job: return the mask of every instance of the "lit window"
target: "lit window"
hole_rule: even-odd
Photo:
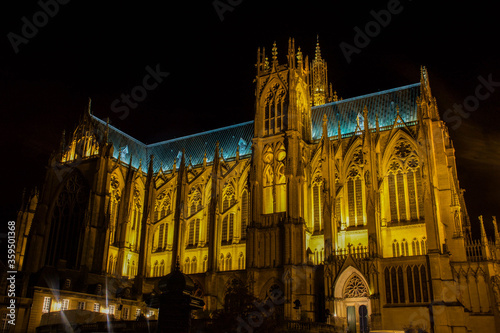
[[[270,135],[281,132],[284,127],[283,121],[284,115],[287,110],[287,104],[285,100],[286,94],[284,89],[278,84],[276,84],[268,91],[264,106],[264,115],[265,121],[264,126],[266,135]]]
[[[123,309],[122,315],[122,319],[123,319],[127,320],[129,316],[129,308],[125,307]]]
[[[192,188],[189,193],[188,195],[190,204],[189,205],[190,212],[189,216],[194,214],[202,209],[202,196],[200,191],[196,188]]]
[[[314,228],[314,232],[320,232],[323,228],[322,222],[321,219],[321,214],[322,208],[321,197],[322,189],[321,189],[323,181],[321,175],[317,174],[314,178],[313,183],[313,212]]]
[[[98,303],[94,303],[94,304],[93,308],[94,312],[99,312],[100,310],[100,304]]]
[[[222,244],[228,244],[232,243],[233,237],[234,219],[234,215],[235,214],[231,213],[230,214],[226,216],[223,220],[222,229]]]
[[[141,313],[141,309],[139,308],[136,309],[136,314],[135,315],[137,319],[139,317]]]
[[[78,302],[78,309],[81,310],[85,310],[85,302]]]
[[[112,315],[116,314],[115,313],[115,305],[109,305],[109,309],[108,313]]]
[[[348,226],[359,226],[364,224],[363,207],[363,197],[362,182],[361,175],[358,169],[354,168],[349,171],[347,184],[348,204],[348,214],[349,222]]]
[[[61,307],[61,310],[64,311],[69,309],[69,299],[63,299]]]
[[[241,210],[241,239],[246,239],[249,211],[248,194],[247,190],[244,190],[242,195]]]
[[[45,313],[51,312],[50,311],[51,301],[51,297],[44,297],[42,312]]]
[[[395,160],[389,163],[387,181],[390,211],[390,220],[393,222],[410,221],[421,220],[424,214],[423,207],[422,182],[421,172],[419,164],[418,158],[413,155],[408,156],[409,152],[405,150],[401,153],[401,149],[410,149],[409,143],[401,142],[396,148],[396,156],[407,159],[402,164],[400,160]]]

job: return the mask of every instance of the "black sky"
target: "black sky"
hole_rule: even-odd
[[[103,119],[109,116],[111,124],[146,143],[177,137],[253,119],[255,62],[257,47],[265,46],[269,57],[273,41],[277,42],[280,62],[285,62],[288,38],[293,36],[305,55],[313,56],[317,34],[320,39],[322,54],[328,63],[330,80],[341,97],[346,98],[418,82],[420,65],[427,66],[433,91],[441,114],[475,93],[480,76],[500,81],[498,46],[498,18],[494,2],[450,3],[435,5],[438,2],[400,1],[401,13],[392,15],[390,21],[348,64],[339,46],[343,42],[354,44],[355,27],[362,29],[375,18],[369,12],[387,9],[389,1],[243,1],[225,14],[222,22],[211,1],[166,2],[72,1],[60,6],[57,12],[16,54],[8,38],[9,32],[22,35],[23,17],[33,23],[33,15],[41,10],[40,3],[33,1],[6,2],[0,16],[1,27],[0,42],[1,150],[4,185],[1,195],[2,208],[1,221],[13,220],[20,206],[22,190],[42,185],[49,154],[58,147],[63,129],[71,133],[91,96],[93,113]],[[460,183],[466,190],[466,202],[473,224],[477,224],[477,215],[485,214],[486,228],[492,230],[490,215],[500,215],[500,143],[499,114],[500,90],[500,86],[455,130],[449,129],[455,145]],[[111,109],[112,102],[141,83],[147,73],[146,66],[153,68],[158,66],[170,75],[122,120]]]

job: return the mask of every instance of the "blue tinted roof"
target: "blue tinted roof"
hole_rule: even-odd
[[[143,171],[147,171],[150,155],[154,155],[154,172],[158,172],[161,166],[164,171],[172,170],[175,159],[179,165],[180,153],[184,148],[186,155],[186,163],[194,165],[202,164],[206,152],[208,164],[212,161],[216,143],[219,143],[224,159],[235,158],[238,146],[240,156],[250,155],[254,129],[254,121],[247,122],[152,144],[145,144],[109,124],[108,140],[114,145],[114,157],[118,159],[120,155],[122,161],[128,164],[132,155],[132,166],[137,169],[140,164]],[[326,114],[328,118],[328,137],[336,137],[338,133],[338,121],[340,124],[342,137],[353,135],[359,121],[360,129],[364,130],[363,110],[366,105],[368,112],[368,121],[370,129],[376,127],[376,115],[378,115],[380,130],[390,129],[394,123],[397,114],[396,107],[399,107],[399,113],[404,122],[410,125],[415,123],[417,119],[417,105],[416,100],[420,93],[420,83],[414,84],[343,100],[319,106],[313,107],[311,111],[312,121],[312,136],[313,140],[321,139],[323,115]],[[105,122],[92,115],[93,119],[105,126]]]
[[[208,164],[212,161],[217,141],[225,159],[235,158],[238,147],[240,156],[251,154],[251,147],[253,135],[253,121],[242,123],[213,130],[147,145],[114,127],[109,124],[108,140],[113,143],[114,149],[113,157],[118,159],[121,152],[121,160],[128,164],[132,155],[132,166],[137,169],[140,164],[143,171],[147,171],[150,155],[154,155],[154,162],[153,166],[154,172],[158,172],[161,166],[163,171],[171,170],[173,168],[174,160],[177,159],[177,166],[179,166],[180,160],[180,153],[184,148],[186,156],[186,164],[191,160],[192,165],[202,164],[206,152]],[[104,121],[92,115],[92,117],[102,125],[107,125]]]
[[[313,107],[311,111],[312,117],[312,136],[313,140],[321,139],[323,115],[326,114],[328,119],[328,137],[338,136],[338,122],[340,122],[341,132],[342,136],[344,137],[355,132],[358,121],[358,114],[361,131],[364,129],[363,114],[363,110],[366,105],[368,112],[368,123],[370,128],[376,128],[376,115],[378,115],[380,128],[384,131],[384,127],[393,125],[397,114],[396,107],[398,105],[400,115],[404,122],[408,124],[417,120],[417,105],[416,100],[420,93],[420,83],[414,84],[370,94]]]

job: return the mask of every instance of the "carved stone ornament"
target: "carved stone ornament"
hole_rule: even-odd
[[[352,298],[367,297],[368,295],[368,291],[365,285],[361,279],[357,275],[353,275],[347,283],[344,290],[344,295],[343,293],[344,298]]]
[[[410,143],[404,140],[402,140],[398,142],[395,147],[395,155],[398,157],[403,159],[409,156],[411,152],[411,147]]]

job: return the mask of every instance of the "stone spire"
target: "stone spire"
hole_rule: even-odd
[[[480,241],[481,239],[481,244],[483,251],[483,259],[487,259],[486,260],[490,259],[490,252],[489,245],[487,237],[484,226],[483,220],[483,216],[481,214],[478,218],[480,222],[480,226],[481,236]]]
[[[315,54],[315,60],[321,60],[321,53],[319,41],[319,35],[317,35],[317,40]]]
[[[331,101],[331,97],[329,93],[329,88],[327,72],[327,66],[326,61],[321,58],[321,52],[319,42],[319,37],[318,37],[316,45],[315,57],[311,64],[311,96],[312,106],[316,106],[324,104]]]

